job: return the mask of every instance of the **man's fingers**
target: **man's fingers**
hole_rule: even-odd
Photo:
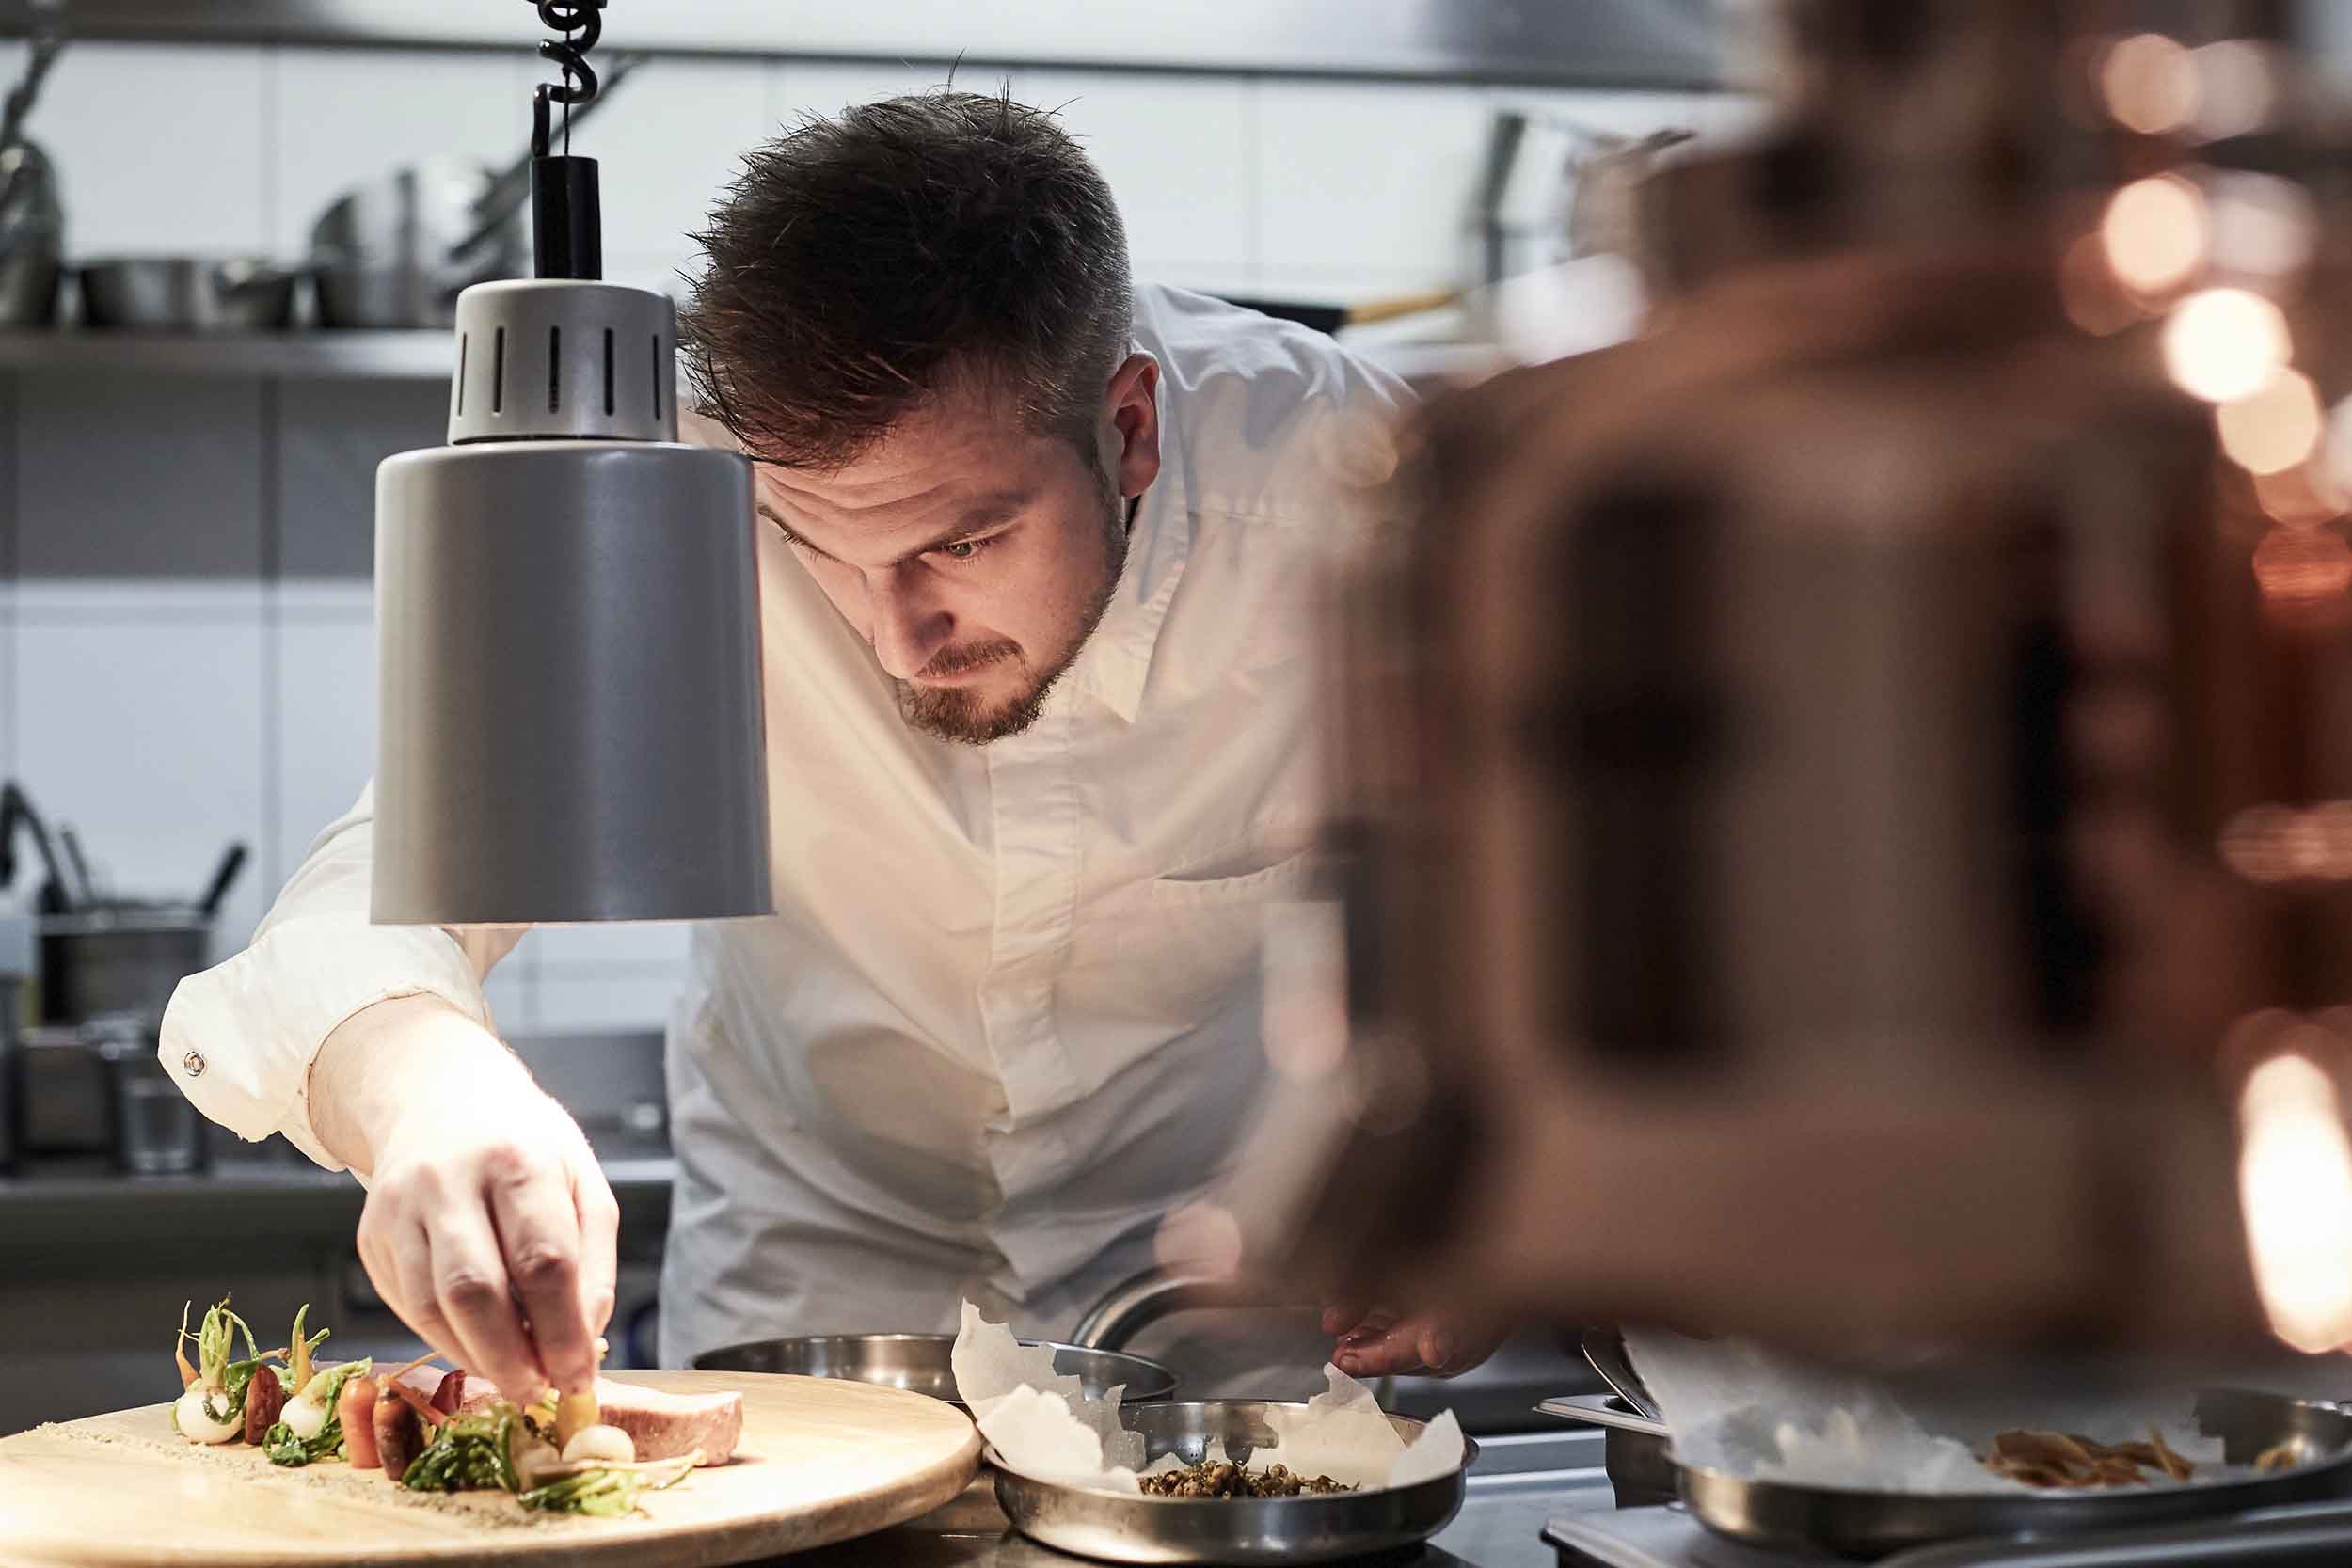
[[[1368,1310],[1368,1304],[1357,1301],[1341,1301],[1327,1307],[1322,1313],[1321,1332],[1335,1336],[1345,1334],[1361,1323]]]
[[[457,1330],[446,1320],[435,1293],[429,1240],[421,1223],[411,1223],[397,1239],[380,1243],[389,1282],[376,1280],[379,1292],[401,1319],[437,1355],[459,1366],[473,1367],[475,1363]]]
[[[580,1290],[580,1239],[579,1218],[567,1172],[513,1150],[493,1159],[485,1175],[489,1209],[508,1282],[529,1325],[532,1363],[564,1393],[584,1387],[593,1376],[593,1329],[584,1322]]]
[[[616,1297],[618,1207],[600,1170],[591,1159],[574,1163],[572,1173],[572,1195],[580,1235],[580,1263],[578,1288],[581,1312],[592,1340],[609,1326]],[[591,1382],[596,1370],[592,1354],[588,1373]]]
[[[1422,1365],[1417,1330],[1407,1325],[1376,1331],[1374,1336],[1353,1344],[1344,1344],[1335,1353],[1334,1363],[1343,1371],[1359,1378],[1375,1378],[1416,1371]]]
[[[470,1201],[454,1201],[437,1210],[429,1230],[431,1295],[467,1353],[469,1370],[485,1376],[507,1397],[523,1403],[536,1399],[548,1381],[522,1324],[486,1208],[478,1195]]]

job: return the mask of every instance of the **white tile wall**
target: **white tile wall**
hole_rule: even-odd
[[[277,824],[264,865],[273,889],[291,875],[320,831],[350,810],[373,771],[377,703],[373,594],[367,583],[289,583],[278,594],[274,626],[278,741],[275,757]]]
[[[20,583],[11,672],[22,778],[35,801],[56,821],[75,825],[101,880],[126,894],[187,897],[199,892],[226,845],[240,838],[261,852],[266,843],[262,779],[263,592],[259,584],[196,585],[124,582]],[[248,874],[224,906],[219,937],[230,952],[247,941],[265,902],[262,877]]]
[[[1241,286],[1255,275],[1259,263],[1258,215],[1253,198],[1258,150],[1258,84],[1216,77],[1156,77],[1035,70],[1019,74],[1012,83],[1016,98],[1055,111],[1109,181],[1126,220],[1132,257],[1137,272],[1162,280],[1194,286]]]
[[[266,124],[274,58],[259,48],[82,42],[68,48],[56,62],[28,128],[57,164],[72,253],[83,258],[114,253],[256,253],[272,245]]]
[[[1268,81],[1262,86],[1259,108],[1261,150],[1253,179],[1266,288],[1289,292],[1336,279],[1356,279],[1407,290],[1440,286],[1462,277],[1469,263],[1470,203],[1487,135],[1490,110],[1484,93],[1440,87]]]
[[[129,886],[189,892],[230,836],[251,839],[259,863],[231,902],[225,934],[241,941],[319,828],[346,809],[373,766],[373,640],[366,583],[300,574],[363,571],[368,467],[408,423],[431,440],[436,397],[393,388],[286,388],[256,411],[252,383],[116,388],[24,377],[0,402],[0,528],[17,511],[22,583],[0,582],[0,773],[21,775]],[[1491,110],[1512,102],[1628,134],[1685,119],[1718,135],[1755,119],[1752,104],[1649,95],[1508,94],[1466,88],[1029,69],[989,62],[960,67],[957,85],[1056,107],[1103,167],[1125,211],[1139,271],[1199,288],[1343,301],[1458,281],[1470,261],[1466,224]],[[60,165],[75,251],[265,251],[299,255],[319,209],[347,185],[437,151],[499,165],[522,150],[538,63],[523,54],[82,44],[61,61],[32,125]],[[747,147],[808,114],[940,84],[944,66],[658,58],[574,138],[602,164],[608,276],[676,291],[694,229]],[[491,977],[492,1003],[508,1033],[659,1026],[675,994],[689,934],[684,927],[586,927],[535,931]],[[253,581],[261,518],[274,506],[285,542],[281,584]],[[141,569],[165,580],[68,578],[62,574]],[[22,46],[0,42],[0,80],[14,78]]]
[[[676,972],[657,966],[599,972],[560,972],[544,966],[537,976],[533,1033],[550,1033],[662,1029],[683,983]]]

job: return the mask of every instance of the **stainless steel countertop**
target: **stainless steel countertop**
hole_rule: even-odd
[[[1540,1537],[1544,1524],[1562,1512],[1614,1506],[1601,1467],[1601,1436],[1594,1428],[1481,1439],[1482,1460],[1473,1470],[1463,1510],[1452,1524],[1418,1553],[1371,1558],[1384,1568],[1554,1568],[1556,1554]],[[902,1527],[818,1551],[768,1560],[761,1568],[1080,1568],[1087,1561],[1037,1544],[1010,1532],[947,1533],[916,1526]]]

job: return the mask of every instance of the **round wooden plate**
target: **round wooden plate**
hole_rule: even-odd
[[[674,1488],[644,1495],[638,1516],[608,1519],[531,1514],[503,1494],[419,1495],[338,1463],[281,1470],[252,1447],[195,1448],[171,1432],[164,1403],[0,1438],[0,1560],[15,1568],[308,1568],[480,1563],[501,1568],[626,1563],[631,1568],[706,1568],[849,1540],[914,1518],[959,1496],[977,1469],[979,1436],[966,1416],[924,1395],[835,1380],[740,1373],[627,1371],[615,1380],[687,1394],[736,1389],[744,1395],[743,1436],[731,1465],[698,1469]]]

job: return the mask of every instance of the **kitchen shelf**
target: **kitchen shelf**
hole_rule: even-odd
[[[264,334],[178,334],[68,329],[0,332],[0,372],[110,372],[146,375],[332,379],[441,380],[449,376],[454,365],[453,337],[448,331],[296,331]]]
[[[949,64],[1018,62],[1071,68],[1316,77],[1388,78],[1629,89],[1700,90],[1722,85],[1724,50],[1708,0],[1393,0],[1376,7],[1351,0],[1192,0],[1128,8],[1117,28],[1105,28],[1096,0],[1021,0],[1020,5],[973,6],[966,0],[904,0],[888,7],[843,7],[827,0],[699,0],[692,6],[635,3],[607,12],[604,48],[664,54]],[[487,48],[527,54],[541,32],[525,8],[473,0],[72,0],[67,22],[76,37],[165,41]],[[32,13],[27,0],[0,0],[0,38],[27,31]]]

